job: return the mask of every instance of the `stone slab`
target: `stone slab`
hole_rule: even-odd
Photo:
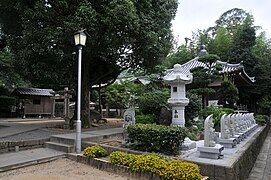
[[[39,149],[34,149],[30,150],[15,152],[3,154],[0,154],[0,172],[1,172],[17,168],[39,163],[47,161],[50,159],[61,157],[65,157],[65,153],[46,148],[37,148]]]
[[[223,157],[223,155],[221,153],[224,148],[222,145],[218,144],[217,143],[215,147],[206,147],[202,146],[197,148],[200,153],[199,157],[203,158],[214,159],[218,159]]]
[[[234,138],[230,138],[228,139],[219,139],[219,144],[223,145],[225,149],[226,148],[232,148],[236,147],[237,143],[237,140]]]

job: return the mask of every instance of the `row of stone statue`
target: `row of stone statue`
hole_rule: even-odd
[[[204,125],[204,147],[197,147],[200,152],[200,157],[210,158],[214,159],[218,159],[221,155],[221,151],[225,148],[234,148],[239,143],[243,140],[257,128],[257,125],[253,113],[240,113],[236,114],[231,114],[227,115],[225,114],[221,117],[220,122],[221,133],[216,133],[214,129],[213,115],[209,115],[205,120]]]

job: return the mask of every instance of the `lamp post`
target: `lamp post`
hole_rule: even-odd
[[[79,154],[81,153],[81,72],[82,54],[82,47],[85,46],[86,40],[86,35],[83,30],[81,30],[74,34],[75,46],[77,46],[78,50],[78,83],[77,100],[77,112],[76,129],[76,153]]]

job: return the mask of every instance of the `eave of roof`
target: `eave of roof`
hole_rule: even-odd
[[[40,96],[47,96],[49,97],[54,96],[49,92],[54,92],[53,89],[47,89],[31,88],[17,88],[11,93],[14,95],[25,95]]]
[[[218,60],[211,66],[216,66],[214,65],[218,64],[222,66],[222,70],[220,72],[221,74],[228,73],[242,72],[243,78],[244,78],[251,84],[255,82],[255,81],[254,77],[251,77],[245,72],[244,67],[242,64],[242,63],[233,64],[225,62],[223,62]],[[190,74],[190,71],[195,68],[200,67],[207,68],[205,64],[197,60],[200,58],[198,57],[195,58],[181,65],[182,69],[182,72],[185,74]],[[169,69],[167,72],[167,73],[174,70],[173,69]]]

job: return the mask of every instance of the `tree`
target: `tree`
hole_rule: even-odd
[[[251,15],[242,9],[238,8],[234,8],[225,12],[220,16],[218,20],[215,21],[215,24],[217,24],[213,27],[209,27],[207,30],[207,32],[212,34],[214,36],[219,28],[226,28],[227,31],[232,35],[234,35],[236,32],[239,26],[243,24],[246,18]]]
[[[167,68],[171,68],[176,64],[182,64],[187,62],[193,58],[193,56],[191,51],[192,50],[188,48],[184,45],[181,45],[177,50],[177,51],[167,56],[165,60],[161,63]]]
[[[216,35],[213,40],[212,43],[210,43],[208,47],[209,47],[208,51],[213,54],[217,54],[221,59],[222,61],[227,62],[228,58],[229,53],[230,54],[232,43],[232,38],[230,34],[225,27],[221,27],[217,29]]]
[[[175,15],[177,8],[177,0],[159,0],[155,1],[147,0],[140,1],[130,0],[105,0],[101,1],[89,0],[48,0],[20,1],[4,0],[0,2],[0,22],[3,26],[3,33],[9,37],[9,45],[12,51],[15,55],[15,63],[24,77],[29,79],[35,86],[59,88],[65,86],[75,87],[76,73],[76,61],[71,54],[74,50],[72,43],[72,34],[76,31],[85,28],[90,36],[87,41],[87,45],[84,49],[82,76],[82,120],[84,126],[89,126],[89,93],[92,85],[97,84],[112,82],[122,70],[130,67],[135,68],[141,67],[149,69],[160,62],[168,53],[171,47],[172,38],[171,29],[171,21]]]
[[[242,61],[243,61],[244,66],[249,75],[253,77],[254,73],[253,69],[256,63],[252,52],[252,48],[255,44],[256,36],[255,30],[255,27],[253,27],[253,18],[249,16],[245,19],[244,24],[243,23],[240,27],[239,25],[237,32],[233,38],[233,44],[231,52],[229,56],[229,62],[234,63],[238,63]]]
[[[219,99],[218,104],[224,105],[222,106],[225,107],[234,109],[234,106],[236,102],[237,102],[239,98],[238,97],[238,90],[236,86],[232,83],[229,81],[223,81],[221,84],[221,88],[220,88],[218,93],[219,95]]]
[[[199,57],[199,61],[205,64],[206,67],[199,67],[192,70],[193,76],[193,81],[191,86],[193,87],[193,90],[190,90],[191,93],[194,93],[202,96],[202,102],[203,106],[201,107],[205,108],[207,105],[207,96],[211,94],[215,93],[215,90],[209,87],[209,83],[210,84],[221,79],[221,75],[220,77],[219,72],[221,69],[221,67],[220,66],[215,64],[216,61],[220,59],[217,55],[212,54],[209,54]]]
[[[27,86],[29,83],[21,78],[21,76],[15,71],[14,70],[12,62],[13,61],[13,57],[12,53],[7,49],[9,48],[5,48],[1,50],[0,51],[0,70],[1,68],[0,75],[0,87],[4,88],[9,91],[13,90],[15,88],[13,87],[23,86]]]

